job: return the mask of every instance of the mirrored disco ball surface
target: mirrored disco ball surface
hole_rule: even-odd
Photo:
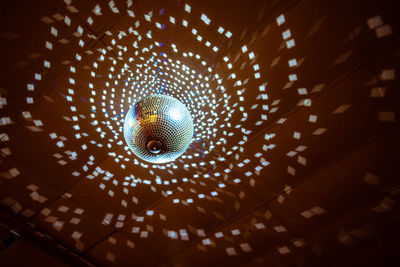
[[[128,146],[136,156],[146,161],[153,163],[164,163],[172,161],[182,155],[190,144],[193,136],[193,119],[185,105],[178,100],[170,96],[164,95],[152,95],[137,102],[133,105],[125,117],[124,128],[124,136]]]

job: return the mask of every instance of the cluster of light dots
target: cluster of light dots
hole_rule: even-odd
[[[43,42],[50,58],[53,51],[68,43],[73,44],[76,48],[63,63],[44,58],[42,68],[33,74],[33,82],[27,82],[26,110],[22,110],[22,116],[31,124],[26,127],[33,132],[47,131],[51,140],[60,151],[53,155],[59,165],[66,165],[78,159],[83,165],[72,172],[72,176],[97,181],[100,189],[111,198],[115,197],[116,187],[122,188],[121,206],[126,208],[128,214],[131,207],[140,203],[140,198],[135,196],[135,189],[138,185],[149,186],[152,191],[165,197],[174,205],[196,205],[196,200],[203,199],[218,201],[218,196],[231,183],[242,183],[232,175],[232,181],[226,180],[233,168],[245,168],[247,164],[257,162],[256,166],[243,174],[249,178],[250,187],[256,183],[252,176],[260,174],[261,170],[270,164],[266,153],[276,147],[273,133],[264,133],[264,142],[259,144],[251,159],[239,156],[244,150],[244,146],[254,128],[263,126],[268,119],[268,115],[277,111],[281,100],[268,98],[268,81],[263,78],[265,73],[257,62],[257,56],[249,44],[241,44],[239,55],[224,55],[225,47],[219,44],[228,44],[234,35],[226,26],[214,25],[213,19],[203,13],[194,17],[190,3],[183,4],[180,11],[173,14],[167,14],[168,9],[152,10],[142,13],[135,11],[131,0],[124,6],[117,6],[113,1],[95,4],[85,23],[94,27],[106,11],[117,15],[124,14],[129,20],[125,29],[107,30],[102,40],[105,44],[91,49],[86,46],[99,38],[70,15],[79,11],[70,0],[65,0],[66,8],[65,15],[56,14],[51,17],[42,17],[42,22],[49,25],[49,38]],[[174,162],[166,164],[151,164],[138,160],[127,147],[123,138],[123,119],[125,114],[134,103],[151,94],[167,94],[178,99],[187,106],[194,120],[195,134],[192,144],[186,153]],[[60,119],[73,127],[75,140],[69,140],[58,130],[46,128],[41,118],[34,118],[29,110],[38,102],[37,93],[48,72],[59,63],[68,65],[67,86],[63,95],[70,113]],[[224,248],[228,256],[238,255],[238,250],[253,252],[243,235],[243,230],[234,226],[207,236],[205,229],[195,229],[189,226],[178,229],[163,229],[165,236],[171,239],[189,240],[191,233],[202,239],[201,244],[205,247],[214,247],[222,237],[229,237],[238,243]],[[157,217],[161,221],[169,220],[166,215],[148,209],[137,215],[115,214],[105,211],[102,224],[122,228],[131,217],[136,222],[130,231],[142,238],[146,238],[155,231],[147,220]],[[66,223],[78,225],[86,218],[84,208],[60,205],[52,210],[48,206],[41,211],[46,223],[50,223],[56,231],[62,231]],[[296,44],[291,31],[286,25],[285,15],[278,15],[274,24],[282,32],[282,41],[286,49],[292,49]],[[367,20],[368,28],[375,33],[378,39],[392,34],[391,26],[384,23],[380,15]],[[88,151],[95,147],[104,150],[116,162],[112,170],[95,164],[103,160],[81,152]],[[252,225],[257,230],[263,231],[267,226],[272,215],[267,211],[243,221],[243,225]],[[283,89],[289,89],[299,78],[296,72],[301,64],[301,59],[291,58],[287,62],[289,69],[288,80]],[[181,38],[197,44],[195,50],[173,41],[163,32],[178,28]],[[303,98],[298,105],[311,106],[310,93],[322,91],[324,84],[315,86],[311,92],[305,88],[297,88],[297,94]],[[35,214],[31,209],[25,209],[14,199],[8,197],[0,201],[28,218]],[[31,184],[27,186],[31,199],[45,204],[48,199],[37,185]],[[307,145],[299,145],[285,155],[290,157],[298,156],[298,164],[306,166],[307,159],[298,155],[307,149]],[[75,242],[75,248],[82,251],[86,247],[81,239],[86,233],[74,230],[71,237]],[[302,212],[304,219],[326,213],[323,208],[316,206]],[[393,111],[383,111],[378,114],[378,120],[395,122]],[[395,79],[394,69],[384,69],[379,76],[382,81]],[[6,179],[18,177],[21,173],[16,166],[1,174]],[[213,168],[229,157],[235,158],[235,165],[222,168]],[[376,87],[371,90],[371,97],[384,97],[385,89]],[[352,104],[344,103],[335,110],[333,114],[344,113]],[[80,143],[79,151],[70,151],[67,141]],[[283,225],[276,224],[272,230],[277,233],[284,233],[288,231]],[[1,117],[0,125],[5,126],[14,123],[10,117]],[[280,254],[290,253],[290,249],[286,246],[276,248]],[[309,114],[308,123],[316,123],[318,118],[316,114]],[[217,185],[210,192],[203,186],[212,181]],[[236,194],[228,192],[240,201],[245,197],[243,191]],[[189,186],[194,184],[204,187],[204,192],[198,192]],[[296,176],[296,167],[287,166],[287,173]],[[3,156],[8,156],[13,152],[4,146],[1,150]],[[6,133],[1,133],[1,142],[7,142],[11,137]],[[322,135],[327,128],[318,128],[311,134]],[[125,177],[116,177],[114,169],[122,169]],[[304,241],[292,240],[295,247],[304,247]],[[107,260],[115,261],[115,254],[109,251],[106,255]],[[175,175],[180,170],[185,170],[188,175],[180,178]],[[0,108],[7,104],[6,97],[0,97]],[[62,214],[68,214],[71,218],[69,222],[61,220]],[[301,133],[294,130],[293,139],[301,139]],[[192,196],[184,199],[178,197],[182,191]],[[257,91],[255,99],[247,96],[249,91]],[[207,37],[211,34],[220,40],[211,42]],[[107,241],[115,245],[116,240],[111,236]],[[128,240],[126,246],[133,248],[135,244]],[[280,118],[276,123],[283,124],[287,118]],[[62,32],[69,32],[72,36],[61,36]],[[198,207],[199,212],[213,212]],[[141,176],[134,175],[140,167]],[[290,186],[286,186],[283,191],[290,192]],[[68,192],[63,197],[73,197]],[[255,120],[250,114],[259,115]],[[338,62],[346,59],[339,57]]]
[[[266,88],[267,81],[261,81],[260,66],[255,62],[256,54],[245,45],[240,48],[242,52],[252,63],[253,76],[242,78],[240,72],[234,74],[235,64],[228,56],[218,55],[219,48],[206,40],[194,26],[190,25],[189,20],[178,21],[173,16],[169,16],[169,24],[161,24],[153,18],[153,10],[140,17],[128,8],[127,13],[132,19],[132,25],[127,30],[116,33],[106,32],[111,38],[110,44],[105,48],[84,52],[90,55],[92,60],[88,87],[90,108],[81,104],[74,104],[79,98],[75,89],[78,77],[78,66],[83,57],[78,53],[74,54],[69,69],[68,88],[65,97],[70,109],[76,139],[87,138],[90,144],[107,149],[109,155],[115,158],[116,163],[124,170],[128,164],[133,164],[149,170],[149,179],[136,179],[148,184],[160,183],[153,180],[154,169],[167,169],[171,171],[179,167],[187,169],[215,165],[216,160],[207,160],[207,155],[216,148],[220,148],[222,153],[217,160],[222,161],[236,150],[241,150],[241,146],[246,142],[251,131],[244,129],[241,123],[246,121],[250,111],[245,110],[244,102],[253,103],[252,110],[259,106],[265,111],[269,110]],[[195,132],[193,143],[198,149],[185,154],[175,163],[150,165],[135,158],[123,140],[123,118],[129,107],[146,96],[159,93],[170,95],[177,98],[188,107],[194,120]],[[175,27],[181,24],[182,30],[186,30],[191,37],[205,47],[210,55],[200,55],[170,42],[170,48],[161,40],[156,40],[157,31],[161,32],[167,27]],[[255,79],[259,84],[257,89],[260,93],[258,99],[245,99],[245,86],[249,79]],[[215,54],[221,58],[225,67],[224,75],[218,73],[203,59]],[[87,118],[103,142],[92,140],[80,125],[78,121]],[[78,25],[75,35],[77,44],[82,47],[94,35],[84,34],[83,27]],[[282,33],[288,48],[294,47],[294,42],[289,29]],[[60,149],[66,145],[58,137],[59,133],[51,132],[50,137]],[[232,37],[232,33],[220,26],[217,31],[221,39]],[[267,115],[262,114],[259,120],[252,124],[260,127],[267,119]],[[211,20],[203,13],[200,18],[205,25],[211,25]],[[72,27],[73,21],[66,15],[63,21],[66,27]],[[93,10],[94,16],[101,15],[101,6],[97,4]],[[72,175],[81,177],[88,168],[83,168],[83,171],[76,170]],[[109,6],[114,13],[122,12],[110,1]],[[282,25],[285,20],[283,14],[277,18],[277,26]],[[59,31],[52,25],[49,32],[56,37]],[[233,144],[228,141],[232,135],[241,141]],[[51,52],[54,44],[46,40],[45,45]],[[140,28],[145,22],[150,29],[143,33]],[[105,74],[99,71],[102,63],[109,72]],[[32,83],[27,83],[28,91],[34,91],[35,87]],[[191,5],[185,4],[184,9],[190,15]],[[238,113],[241,119],[232,122],[231,118]],[[234,88],[228,88],[224,85],[228,79]],[[95,17],[89,17],[87,21],[91,24],[95,23]],[[115,152],[123,147],[125,154],[119,155]],[[27,103],[34,103],[34,97],[27,97]],[[290,66],[296,66],[296,58],[289,62]],[[190,66],[183,63],[184,58],[189,58]],[[41,74],[35,73],[35,80],[41,80]],[[82,151],[88,149],[89,143],[81,146]],[[49,68],[51,63],[45,60],[44,67]],[[175,180],[162,180],[161,183],[169,182],[173,184]],[[89,163],[94,161],[94,156],[89,156]],[[32,118],[29,112],[24,112],[25,116]],[[78,158],[79,151],[72,153]],[[277,106],[279,100],[271,104]],[[170,57],[167,51],[175,54]],[[94,178],[90,173],[87,178]],[[129,186],[136,186],[134,181]],[[182,61],[171,58],[182,58]],[[290,77],[298,77],[294,73]],[[183,177],[182,182],[188,182]],[[128,181],[123,184],[128,187]],[[135,177],[131,174],[132,182]],[[127,41],[128,36],[133,37]],[[60,160],[60,164],[66,163]]]
[[[126,6],[118,7],[111,1],[106,5],[98,4],[93,7],[92,14],[87,20],[88,25],[96,25],[96,17],[101,17],[103,8],[110,8],[114,14],[126,13],[131,20],[126,29],[110,30],[105,32],[105,47],[83,50],[86,44],[98,38],[65,14],[57,23],[46,17],[41,20],[49,24],[51,37],[43,43],[50,53],[66,39],[59,35],[59,29],[64,28],[73,33],[75,40],[71,41],[83,52],[72,54],[69,60],[67,86],[65,98],[70,114],[64,117],[75,131],[75,139],[82,142],[79,152],[67,150],[63,134],[52,130],[48,137],[72,160],[79,158],[81,152],[88,150],[93,146],[106,150],[109,156],[113,157],[116,166],[126,171],[126,176],[116,178],[112,171],[94,165],[96,159],[93,154],[80,161],[85,163],[71,175],[91,179],[102,179],[98,186],[112,198],[115,193],[112,188],[122,185],[124,193],[133,192],[138,184],[148,185],[154,193],[160,192],[175,205],[191,205],[198,199],[206,198],[212,201],[226,185],[223,176],[231,172],[232,167],[210,172],[215,165],[234,155],[239,168],[249,163],[249,159],[242,159],[238,156],[252,131],[245,128],[261,127],[268,119],[267,113],[275,113],[281,100],[270,100],[267,93],[268,81],[262,79],[262,70],[255,53],[247,43],[240,46],[241,58],[222,54],[224,48],[207,40],[208,27],[217,29],[214,34],[224,44],[232,38],[233,33],[221,26],[212,25],[212,19],[205,14],[200,15],[200,25],[193,23],[191,6],[187,3],[182,6],[186,16],[183,20],[167,14],[163,8],[156,19],[153,9],[141,15],[133,10],[132,1],[128,1]],[[175,97],[187,106],[193,118],[195,134],[191,145],[186,153],[174,162],[163,164],[151,164],[138,160],[128,148],[123,138],[123,119],[125,114],[134,103],[151,94],[165,94]],[[267,151],[276,147],[271,141],[276,135],[272,133],[265,133],[266,143],[261,144],[253,156],[261,163],[252,170],[244,174],[249,177],[259,172],[270,163],[264,158]],[[179,28],[180,34],[199,44],[202,48],[192,52],[190,47],[185,47],[164,37],[162,33],[169,28]],[[34,73],[35,83],[27,83],[27,105],[35,104],[35,92],[38,88],[44,71],[49,69],[53,63],[44,59],[43,70]],[[274,23],[282,32],[282,39],[288,49],[295,47],[295,41],[290,30],[286,28],[284,15],[279,15]],[[209,192],[198,193],[181,184],[207,183],[210,177],[218,178],[218,188]],[[102,224],[113,224],[117,228],[123,228],[127,216],[106,213]],[[166,230],[167,238],[187,240],[190,229]],[[288,61],[289,69],[294,70],[288,74],[288,84],[300,79],[294,71],[298,64],[296,57]],[[63,225],[51,216],[51,211],[47,208],[41,212],[59,232]],[[179,185],[194,197],[185,199],[174,197],[175,188]],[[40,119],[32,118],[30,111],[24,111],[23,116],[36,124],[32,130],[45,128]],[[121,206],[128,208],[141,202],[136,196],[126,199],[122,196]],[[215,240],[224,236],[236,237],[241,234],[237,228],[229,232],[215,234]],[[152,230],[133,227],[132,232],[139,234],[141,238],[147,238]],[[134,216],[137,222],[144,222],[147,217],[156,216],[153,210],[146,210],[144,215]],[[174,177],[176,169],[185,169],[193,177]],[[61,152],[54,155],[60,165],[68,164]],[[257,99],[246,98],[246,90],[257,90]],[[135,168],[141,168],[147,171],[147,176],[135,177]],[[76,248],[84,247],[79,241],[82,233],[74,232],[72,238],[77,240]],[[258,120],[248,122],[250,112],[259,113]],[[80,12],[66,0],[66,7],[69,12]],[[203,238],[203,246],[213,245],[214,241],[210,238]],[[239,246],[247,253],[252,248],[245,242]],[[234,247],[227,247],[227,255],[237,255]],[[199,237],[206,237],[203,229],[194,230]],[[279,225],[274,228],[277,233],[288,231]],[[254,226],[258,229],[265,229],[265,225],[261,221]],[[306,88],[299,88],[298,95],[307,95]],[[77,86],[82,78],[87,82],[87,87]],[[166,170],[169,175],[158,176],[158,170]],[[302,105],[310,106],[312,100],[305,98]],[[66,213],[69,208],[61,205],[58,210]],[[208,58],[220,59],[210,65]],[[256,84],[256,88],[246,88],[248,83]],[[244,71],[240,65],[246,65],[251,71]],[[97,137],[90,136],[87,132],[97,132]],[[160,220],[166,221],[165,215],[158,214]],[[316,115],[310,115],[311,122],[316,120]],[[243,182],[238,178],[234,178],[233,183]],[[306,146],[300,146],[297,151],[305,150]],[[284,123],[286,119],[282,118],[276,123]],[[75,214],[82,214],[82,209],[78,209]],[[80,218],[75,218],[74,222],[79,224]],[[295,133],[293,138],[298,138],[300,133]],[[288,168],[289,174],[295,170]],[[58,44],[54,39],[60,39]]]
[[[207,48],[210,54],[218,54],[219,48],[213,45],[185,20],[179,21],[170,15],[169,19],[170,25],[162,24],[152,19],[152,10],[141,18],[135,16],[134,12],[128,9],[127,12],[134,22],[134,26],[115,34],[108,32],[113,38],[109,47],[90,52],[94,58],[90,72],[93,81],[88,84],[90,110],[78,110],[82,105],[73,104],[76,100],[75,89],[77,68],[71,63],[66,100],[69,104],[76,139],[90,138],[78,122],[83,118],[90,117],[90,122],[103,142],[92,140],[80,147],[86,151],[91,144],[106,149],[123,170],[130,163],[149,170],[149,179],[137,177],[132,174],[126,177],[122,183],[125,192],[130,187],[135,187],[137,183],[148,184],[157,192],[157,185],[178,184],[177,178],[170,179],[157,176],[155,169],[167,169],[172,176],[174,169],[182,167],[186,169],[194,168],[199,171],[192,178],[206,180],[211,175],[202,172],[197,168],[204,166],[212,166],[216,164],[216,160],[207,160],[206,156],[216,147],[222,147],[223,154],[217,160],[222,161],[236,150],[242,151],[242,147],[251,131],[243,129],[240,123],[246,121],[248,112],[241,103],[245,102],[253,102],[252,109],[261,106],[264,111],[276,112],[279,100],[272,102],[273,109],[269,110],[266,88],[267,82],[259,80],[258,89],[260,93],[258,99],[245,99],[245,85],[249,79],[260,80],[260,65],[253,62],[256,56],[245,44],[240,49],[252,63],[253,77],[242,77],[240,72],[234,73],[231,69],[237,69],[233,60],[226,56],[220,55],[227,72],[232,71],[228,76],[219,74],[204,60],[205,56],[194,53],[171,42],[169,51],[174,52],[173,58],[190,58],[190,67],[179,60],[173,60],[165,50],[164,42],[155,40],[156,30],[161,31],[166,27],[182,23],[183,29],[191,33],[192,37]],[[177,98],[188,107],[194,119],[195,127],[194,143],[202,149],[191,154],[186,154],[176,163],[161,165],[150,165],[136,159],[128,149],[122,139],[123,116],[132,104],[149,95],[158,93],[171,95]],[[104,181],[112,180],[114,185],[120,184],[110,171],[97,167],[90,173],[85,173],[96,159],[92,154],[81,170],[74,171],[71,175],[78,176],[84,175],[91,180],[100,175]],[[166,235],[172,239],[188,240],[188,229],[168,230]],[[63,226],[50,215],[51,211],[47,208],[41,212],[53,226],[60,231]],[[284,30],[282,35],[288,49],[295,45],[290,30]],[[78,46],[84,47],[85,37],[82,26],[78,26],[76,34]],[[60,149],[65,147],[64,140],[55,132],[51,132],[50,137]],[[237,236],[242,233],[237,228],[227,233],[215,232],[215,240],[224,236]],[[195,197],[183,200],[171,197],[171,201],[176,204],[190,204],[195,201]],[[217,33],[223,38],[231,39],[232,33],[219,26]],[[131,233],[139,233],[141,238],[146,238],[151,231],[134,227]],[[115,227],[120,228],[124,226],[125,216],[121,215],[115,219]],[[132,46],[120,45],[128,35],[135,36]],[[99,75],[98,67],[104,63],[109,71],[108,75]],[[104,216],[103,224],[110,224],[115,214],[109,213]],[[34,120],[28,111],[23,113],[25,117],[34,121],[36,126],[43,126],[40,120]],[[83,245],[78,241],[82,234],[74,231],[72,238],[77,240],[77,248]],[[146,23],[153,29],[142,33],[140,27],[141,23]],[[251,252],[251,247],[245,242],[239,245],[244,252]],[[268,166],[268,161],[261,159],[261,165],[256,167],[255,172],[259,172],[264,166]],[[83,56],[76,53],[71,61],[78,65]],[[241,135],[237,144],[230,143],[229,138],[234,135]],[[211,20],[203,13],[201,19],[205,25],[211,25]],[[260,126],[268,117],[263,113],[261,118],[253,124]],[[92,12],[97,16],[102,14],[100,5],[96,5]],[[284,24],[285,19],[283,14],[276,19],[277,26]],[[234,247],[227,247],[226,251],[228,255],[237,255]],[[215,243],[212,239],[206,238],[201,242],[206,246]],[[79,151],[69,152],[70,159],[76,159],[79,155]],[[228,88],[224,84],[229,79],[233,80],[234,88]],[[70,28],[72,23],[69,17],[65,16],[63,22]],[[230,121],[235,112],[241,115],[239,121]],[[27,83],[28,93],[36,89],[32,83]],[[263,151],[274,148],[275,144],[263,145]],[[124,148],[125,155],[117,155],[115,151],[119,148]],[[55,44],[46,41],[45,46],[51,51]],[[298,66],[295,58],[288,62],[290,67]],[[197,235],[201,237],[205,236],[204,230],[196,229]],[[27,96],[27,104],[34,104],[34,97]],[[135,221],[141,222],[145,221],[145,216],[136,216]],[[289,74],[289,81],[297,80],[297,74]],[[275,230],[280,233],[286,231],[283,226],[277,226]],[[264,229],[265,225],[261,222],[254,225],[258,229]],[[66,213],[69,208],[61,205],[58,210]],[[51,35],[57,36],[57,29],[51,26]],[[191,8],[187,3],[184,7],[187,13],[191,14]],[[236,165],[243,167],[250,160],[244,160]],[[116,13],[120,12],[111,2],[109,6]],[[216,189],[208,194],[213,197],[219,195]],[[154,216],[153,210],[146,210],[146,216]],[[265,138],[268,142],[275,134],[266,134]],[[44,61],[44,68],[50,68],[50,61]],[[183,183],[196,180],[181,177]],[[96,81],[98,77],[104,85],[100,88]],[[122,200],[121,205],[128,208],[128,201]],[[91,24],[95,23],[94,18],[89,17],[87,21]],[[41,81],[41,75],[36,72],[35,79]],[[205,198],[205,194],[194,194],[198,198]],[[133,196],[133,201],[136,205],[140,200]],[[74,213],[82,214],[83,210],[78,208]],[[62,165],[68,163],[61,159],[57,162]],[[105,183],[100,183],[100,188],[106,190]],[[144,39],[148,39],[148,45],[141,44]],[[217,177],[224,174],[216,172],[212,175]],[[80,219],[74,217],[74,223],[79,223]],[[115,194],[109,189],[108,193],[111,197]],[[172,190],[166,192],[166,196],[173,194]],[[160,219],[165,221],[166,217],[160,214]],[[95,38],[90,33],[85,38]],[[56,154],[55,158],[62,158],[61,154]],[[224,189],[224,184],[220,182],[219,187]],[[253,172],[247,172],[246,176],[251,176]],[[284,123],[284,118],[277,122]],[[200,73],[198,69],[207,70]],[[231,172],[226,168],[225,173]],[[260,152],[254,155],[259,157]],[[235,183],[241,182],[238,178]]]

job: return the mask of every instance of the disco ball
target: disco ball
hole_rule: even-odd
[[[137,102],[133,105],[125,117],[124,128],[124,136],[128,146],[136,156],[146,161],[153,163],[163,163],[175,160],[184,153],[191,142],[193,135],[193,120],[186,106],[178,100],[170,96],[164,95],[152,95]]]

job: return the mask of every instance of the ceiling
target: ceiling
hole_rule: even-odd
[[[6,1],[0,11],[1,62],[0,67],[0,123],[1,147],[0,172],[1,236],[3,240],[15,240],[0,251],[0,259],[8,265],[27,265],[142,266],[398,266],[399,210],[399,98],[398,77],[400,62],[398,13],[393,1],[334,0],[229,1],[173,0],[64,1],[27,1]],[[194,118],[195,136],[186,153],[172,163],[152,165],[136,158],[125,145],[122,128],[124,115],[133,103],[145,96],[156,93],[172,95],[185,103]]]

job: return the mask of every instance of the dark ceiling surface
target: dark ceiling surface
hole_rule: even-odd
[[[2,1],[0,11],[1,64],[0,69],[0,120],[1,150],[0,191],[2,236],[15,235],[16,241],[0,251],[1,265],[19,265],[174,266],[400,266],[398,239],[400,235],[399,190],[400,138],[399,119],[399,21],[395,1],[332,0],[274,1],[205,1],[149,0],[107,1],[85,0],[29,1]],[[149,164],[137,158],[127,149],[123,136],[123,117],[133,103],[145,96],[158,93],[171,95],[185,103],[194,118],[195,135],[186,153],[174,162],[165,164]]]

